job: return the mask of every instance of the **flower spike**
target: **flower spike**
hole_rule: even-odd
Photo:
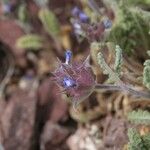
[[[92,71],[91,67],[89,63],[89,55],[85,61],[78,63],[80,62],[71,62],[71,59],[72,55],[71,51],[66,51],[65,55],[66,57],[65,63],[61,62],[59,63],[61,63],[58,67],[53,74],[54,74],[55,78],[54,79],[57,84],[64,90],[66,95],[70,97],[72,103],[74,108],[77,107],[78,104],[86,99],[93,91],[95,87],[96,82],[95,81],[95,77]]]

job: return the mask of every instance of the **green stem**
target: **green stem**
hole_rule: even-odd
[[[114,91],[122,91],[127,92],[135,96],[140,97],[146,98],[150,99],[150,92],[146,91],[148,92],[140,91],[136,90],[131,87],[131,86],[123,84],[119,85],[104,84],[96,84],[95,89],[99,89],[97,90],[102,89],[100,90]]]

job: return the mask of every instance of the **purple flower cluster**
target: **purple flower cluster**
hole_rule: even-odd
[[[80,9],[78,7],[74,7],[72,10],[72,14],[73,18],[71,20],[72,25],[74,30],[74,32],[76,36],[78,41],[80,42],[85,38],[86,38],[90,41],[104,41],[106,36],[105,35],[109,33],[104,31],[106,31],[106,30],[111,28],[112,26],[112,21],[107,17],[106,17],[99,22],[95,23],[93,23],[91,22],[89,17]],[[109,29],[108,31],[110,31]]]
[[[89,56],[85,61],[81,62],[71,62],[71,58],[72,54],[71,51],[66,51],[66,59],[65,63],[64,63],[60,61],[59,64],[58,68],[53,72],[55,82],[61,87],[68,97],[70,97],[74,107],[78,105],[78,104],[89,96],[93,91],[95,87],[95,80],[94,75],[89,64]]]

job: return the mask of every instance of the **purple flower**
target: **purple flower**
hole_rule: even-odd
[[[74,32],[78,40],[78,37],[82,37],[84,33],[81,26],[79,22],[75,20],[72,20],[71,22],[73,26]]]
[[[12,8],[11,4],[3,4],[2,7],[4,13],[10,13]]]
[[[89,64],[89,56],[85,61],[81,62],[75,62],[71,63],[70,51],[67,51],[66,54],[66,59],[65,63],[59,61],[59,65],[57,69],[53,72],[55,82],[61,87],[66,94],[66,95],[70,97],[74,107],[76,107],[79,103],[87,98],[93,91],[95,87],[95,77],[93,73]]]
[[[89,17],[81,10],[77,7],[74,7],[72,11],[72,15],[82,23],[86,23],[89,22]]]
[[[63,86],[66,88],[75,87],[76,85],[75,79],[74,81],[72,78],[66,76],[65,78],[64,76],[63,82]]]
[[[87,23],[89,21],[89,17],[84,13],[82,11],[79,15],[79,18],[82,23]]]
[[[103,24],[106,30],[107,29],[108,29],[112,27],[112,23],[111,20],[107,19],[105,19],[104,21],[103,19]]]
[[[79,13],[82,12],[78,7],[74,7],[72,10],[72,15],[76,17],[79,16]]]
[[[69,64],[70,60],[71,62],[72,52],[68,50],[67,50],[65,54],[66,61],[64,62],[67,64]]]

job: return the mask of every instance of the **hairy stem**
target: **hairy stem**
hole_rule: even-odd
[[[123,84],[119,85],[104,84],[96,84],[95,89],[98,89],[110,91],[115,91],[113,90],[118,91],[122,91],[127,92],[135,96],[140,97],[146,98],[150,99],[150,92],[146,91],[148,92],[140,91],[138,91],[132,88],[131,86]]]

